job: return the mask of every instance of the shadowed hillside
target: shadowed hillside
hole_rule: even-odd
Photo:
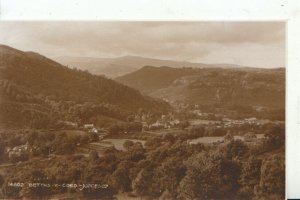
[[[109,106],[115,110],[114,113],[128,113],[137,111],[141,107],[152,112],[161,111],[165,111],[170,108],[166,103],[152,98],[143,96],[138,91],[118,83],[112,80],[86,72],[78,70],[72,70],[36,53],[30,52],[24,52],[2,45],[0,48],[0,81],[1,85],[0,90],[1,100],[1,121],[6,121],[13,120],[21,112],[24,117],[28,110],[30,111],[28,115],[45,115],[48,119],[51,112],[40,109],[32,108],[38,105],[50,110],[58,104],[56,111],[60,112],[64,109],[70,108],[75,105],[84,104],[89,104],[95,106],[100,104],[105,107]],[[121,114],[113,118],[121,118]],[[2,113],[8,113],[7,116]],[[8,115],[13,115],[12,117],[8,117]]]
[[[220,68],[200,69],[188,68],[152,67],[148,66],[132,73],[115,79],[119,82],[134,88],[138,89],[142,92],[154,97],[163,98],[171,102],[180,102],[205,105],[213,105],[217,104],[226,105],[261,106],[283,108],[285,104],[285,68],[273,69],[241,68],[228,69]]]

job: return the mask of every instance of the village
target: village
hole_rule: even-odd
[[[123,146],[117,142],[115,143],[114,139],[109,139],[114,137],[119,134],[118,139],[124,143],[126,139],[130,140],[131,136],[131,133],[135,133],[139,132],[145,134],[163,135],[167,133],[171,133],[181,131],[191,132],[198,127],[204,127],[207,129],[221,129],[225,131],[223,136],[215,135],[203,135],[188,141],[189,144],[202,143],[206,145],[219,145],[230,138],[242,140],[243,141],[252,144],[263,138],[263,134],[259,134],[251,132],[244,133],[241,135],[226,135],[227,130],[245,126],[259,126],[270,123],[276,124],[280,124],[281,122],[264,119],[257,119],[256,117],[252,117],[241,119],[233,119],[229,118],[228,113],[220,112],[222,113],[209,113],[203,112],[195,106],[196,109],[190,110],[191,118],[183,119],[171,113],[159,116],[154,122],[150,123],[149,120],[149,115],[143,114],[137,114],[131,117],[132,118],[130,123],[137,124],[139,128],[131,130],[129,129],[123,129],[118,133],[114,133],[114,129],[100,127],[92,123],[87,123],[80,126],[78,123],[70,121],[61,121],[64,125],[60,131],[65,131],[71,133],[76,131],[86,135],[96,137],[97,139],[89,145],[84,146],[89,150],[96,150],[103,149],[103,146],[108,147],[115,146]],[[30,146],[28,143],[11,148],[7,147],[5,151],[10,160],[27,160],[28,154],[33,151],[34,147]],[[50,131],[55,132],[59,130],[51,129]],[[140,142],[145,142],[142,140],[136,140]],[[118,148],[122,150],[122,147]]]

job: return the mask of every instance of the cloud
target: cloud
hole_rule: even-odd
[[[95,22],[66,22],[0,22],[0,43],[4,43],[23,50],[37,51],[48,56],[79,56],[112,57],[126,55],[136,55],[148,57],[167,59],[195,61],[211,59],[209,62],[220,62],[224,54],[218,50],[226,47],[227,51],[233,51],[225,54],[233,58],[239,55],[236,50],[240,48],[249,53],[249,57],[257,58],[257,66],[267,64],[258,59],[258,56],[252,56],[255,52],[246,51],[247,46],[260,46],[260,52],[263,52],[261,45],[265,46],[268,51],[275,45],[282,47],[281,53],[284,54],[285,26],[284,22]],[[278,65],[281,65],[284,61],[278,59]],[[243,56],[243,63],[247,61],[246,56]],[[219,59],[216,53],[217,51],[220,55]]]

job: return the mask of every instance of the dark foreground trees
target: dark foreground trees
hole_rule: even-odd
[[[53,159],[40,162],[29,161],[11,168],[3,181],[2,190],[6,192],[6,198],[12,198],[25,197],[40,198],[62,193],[67,193],[82,198],[112,198],[120,192],[129,192],[138,196],[154,199],[162,198],[169,199],[266,199],[272,195],[272,199],[282,199],[284,195],[285,176],[284,153],[282,146],[276,149],[276,154],[272,151],[262,154],[254,153],[262,151],[250,151],[248,145],[241,141],[233,141],[216,146],[204,146],[200,144],[190,145],[179,138],[161,137],[157,136],[147,142],[145,146],[139,143],[125,142],[126,151],[119,151],[113,148],[106,149],[100,157],[96,152],[91,152],[89,157],[75,155],[54,157]],[[32,181],[33,174],[40,177],[46,177],[45,181],[52,183],[87,183],[107,185],[107,188],[87,188],[83,190],[64,188],[58,188],[44,191],[38,190],[8,187],[7,182],[23,182]],[[265,148],[258,146],[254,148]]]
[[[188,159],[186,163],[187,169],[186,175],[180,183],[178,195],[180,199],[232,199],[239,188],[238,180],[240,175],[240,166],[238,162],[226,159],[223,155],[216,152],[202,152],[204,153],[197,154]]]

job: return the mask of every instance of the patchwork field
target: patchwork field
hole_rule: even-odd
[[[195,139],[191,140],[190,143],[191,144],[199,144],[197,143],[209,144],[213,143],[222,142],[224,141],[224,137],[223,136],[221,137],[202,137]],[[264,138],[264,134],[256,134],[257,141],[258,140]],[[240,140],[244,141],[244,137],[240,136],[234,136],[235,141],[236,140]]]

